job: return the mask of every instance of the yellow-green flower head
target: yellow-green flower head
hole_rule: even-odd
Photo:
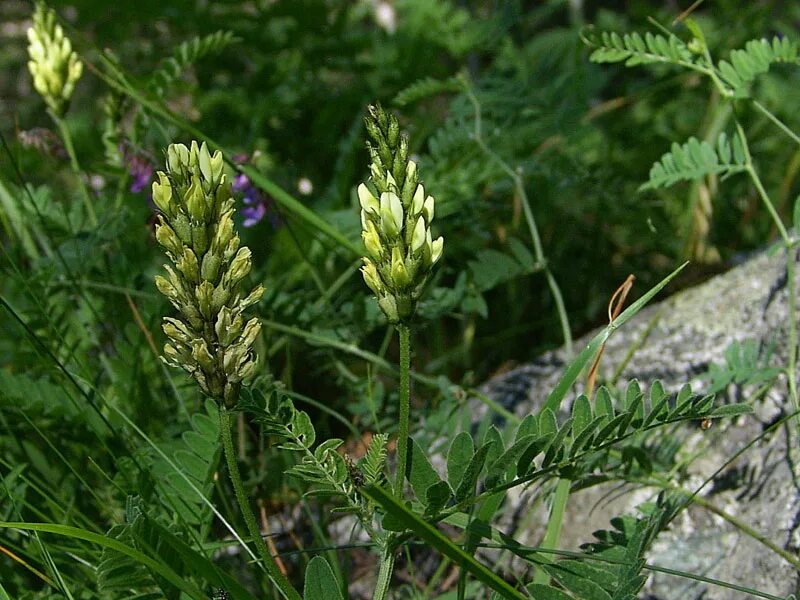
[[[28,50],[29,58],[28,66],[33,78],[34,87],[55,114],[61,116],[65,110],[77,82],[81,77],[83,66],[77,55],[73,50],[70,40],[65,37],[61,26],[56,21],[56,14],[43,3],[38,3],[33,18],[33,26],[28,29],[27,34],[29,42]]]
[[[210,153],[206,145],[193,142],[188,146],[174,143],[167,148],[166,172],[158,172],[158,181],[153,183],[153,199],[160,212],[155,237],[175,266],[165,265],[168,277],[156,276],[156,285],[179,312],[178,318],[165,318],[163,329],[169,340],[164,349],[165,362],[183,368],[195,378],[203,392],[228,406],[236,404],[241,386],[256,373],[257,358],[252,348],[261,328],[257,317],[244,322],[243,312],[263,296],[263,287],[259,285],[244,297],[240,286],[252,268],[252,255],[248,247],[242,247],[233,226],[234,203],[230,185],[224,172],[224,161],[221,152]]]
[[[434,213],[434,197],[425,194],[424,186],[419,182],[416,163],[408,159],[408,138],[401,133],[395,117],[377,106],[370,107],[366,122],[367,130],[372,140],[368,145],[370,156],[371,187],[362,183],[357,191],[361,211],[362,237],[367,252],[362,270],[364,280],[377,297],[379,305],[391,323],[404,323],[412,317],[418,300],[433,266],[441,257],[443,249],[443,237],[433,241],[430,228]]]

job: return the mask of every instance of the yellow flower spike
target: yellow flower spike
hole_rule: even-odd
[[[43,3],[38,3],[33,16],[33,25],[27,31],[29,60],[28,65],[36,91],[41,95],[45,102],[57,117],[63,116],[77,82],[82,74],[83,66],[77,55],[73,50],[70,40],[64,36],[62,27],[56,23],[56,14]]]

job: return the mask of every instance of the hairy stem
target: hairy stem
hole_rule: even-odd
[[[381,561],[375,590],[373,596],[373,600],[387,600],[395,562],[395,553],[391,544],[387,543],[381,556]]]
[[[410,331],[407,325],[399,325],[398,329],[400,345],[400,378],[399,401],[399,418],[397,448],[397,467],[394,491],[396,497],[401,498],[403,494],[403,486],[407,464],[408,442],[410,410]]]
[[[82,176],[83,173],[74,148],[71,135],[65,121],[50,110],[50,115],[59,130],[61,137],[70,160],[70,165],[78,181],[84,203],[92,226],[97,226],[98,222],[96,214],[94,210],[93,200],[85,183]]]
[[[232,438],[232,431],[233,423],[226,407],[220,407],[220,426],[225,455],[231,480],[233,485],[238,504],[246,523],[250,535],[261,557],[271,580],[277,586],[284,598],[288,600],[302,600],[300,595],[281,572],[277,565],[273,556],[269,553],[249,504],[249,500],[245,492],[238,466],[236,454]]]
[[[402,324],[397,327],[399,336],[400,350],[399,422],[398,427],[397,452],[397,463],[394,487],[394,494],[398,499],[402,499],[407,461],[410,412],[410,328],[406,325]],[[386,600],[395,563],[395,554],[393,541],[391,537],[386,540],[381,558],[377,584],[372,600]]]

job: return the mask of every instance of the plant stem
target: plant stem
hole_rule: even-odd
[[[381,561],[375,590],[373,596],[373,600],[386,600],[390,586],[392,576],[395,562],[395,553],[390,543],[387,542],[381,557]]]
[[[397,463],[394,488],[394,495],[402,501],[405,476],[407,464],[409,426],[410,414],[410,328],[406,325],[402,324],[397,326],[399,336],[400,352],[399,416],[397,447]],[[395,562],[395,554],[393,540],[390,536],[385,542],[380,565],[377,584],[373,596],[373,600],[385,600],[387,597]]]
[[[795,281],[796,255],[796,250],[793,244],[786,248],[787,258],[787,283],[789,298],[789,353],[787,365],[787,377],[789,390],[795,412],[800,411],[800,401],[798,397],[796,378],[797,360],[798,333],[796,317],[796,285]]]
[[[570,493],[571,481],[567,479],[559,479],[555,493],[545,536],[540,547],[547,549],[555,549],[557,548],[566,507]],[[537,567],[535,573],[533,581],[540,584],[548,584],[550,579],[545,570]]]
[[[407,457],[410,410],[410,331],[407,325],[399,325],[398,329],[400,345],[400,377],[399,400],[399,418],[397,448],[397,468],[395,480],[394,494],[398,498],[402,498],[403,492],[403,486],[407,464]]]
[[[237,458],[232,439],[232,430],[233,424],[228,411],[225,407],[220,407],[219,411],[221,432],[225,455],[231,480],[233,485],[238,504],[246,523],[250,535],[263,561],[270,578],[287,600],[302,600],[301,596],[294,588],[288,580],[280,571],[274,559],[268,550],[249,504],[249,500],[244,490],[237,462]]]
[[[789,390],[795,413],[800,409],[800,400],[797,393],[796,372],[798,335],[796,312],[795,261],[795,242],[789,234],[772,203],[753,165],[746,137],[741,125],[737,122],[737,132],[740,138],[746,157],[746,169],[762,200],[773,220],[783,241],[786,252],[787,283],[789,299],[789,355],[787,361],[786,371]],[[800,428],[800,418],[798,418],[798,428]]]
[[[568,357],[573,356],[573,341],[568,317],[560,288],[548,265],[543,249],[541,238],[524,184],[520,173],[516,171],[493,150],[489,147],[482,135],[482,120],[481,105],[466,77],[463,82],[465,92],[473,105],[475,116],[473,138],[479,147],[490,159],[494,160],[511,179],[521,203],[533,244],[534,254],[538,266],[544,271],[548,285],[552,294],[561,326],[565,350]]]
[[[753,105],[784,133],[796,143],[800,145],[800,137],[790,129],[775,115],[759,102],[756,100],[752,100]]]
[[[83,180],[81,167],[76,155],[72,141],[71,135],[64,119],[49,111],[51,117],[58,128],[65,148],[69,157],[71,167],[78,181],[81,191],[84,203],[92,226],[96,227],[98,223],[97,217],[93,205],[93,200],[86,185]]]
[[[761,544],[781,557],[794,567],[800,571],[800,559],[771,540],[741,520],[722,509],[707,499],[680,486],[658,477],[654,477],[653,480],[630,478],[628,481],[645,485],[652,485],[663,489],[675,491],[691,498],[691,502],[717,515],[745,534]]]

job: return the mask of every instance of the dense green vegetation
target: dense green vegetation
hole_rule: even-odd
[[[491,524],[508,488],[531,481],[551,484],[554,499],[546,545],[557,548],[559,512],[571,488],[624,444],[636,449],[668,422],[737,415],[749,406],[714,406],[713,399],[682,392],[671,405],[663,389],[602,389],[573,403],[570,421],[556,420],[563,399],[611,332],[605,328],[585,351],[572,340],[606,322],[608,300],[631,272],[638,280],[616,325],[621,325],[662,287],[674,291],[724,269],[731,259],[776,241],[791,249],[800,164],[800,77],[797,28],[800,7],[792,3],[709,1],[682,15],[672,3],[551,1],[312,0],[102,3],[86,0],[51,4],[83,67],[62,76],[75,87],[55,96],[36,82],[28,67],[32,3],[5,0],[0,33],[0,244],[0,482],[0,598],[207,598],[222,588],[233,598],[288,596],[308,599],[345,597],[346,583],[363,562],[377,574],[376,597],[437,597],[634,598],[643,582],[644,551],[686,502],[665,493],[628,522],[625,532],[585,551],[611,560],[598,566],[576,555],[559,562],[529,549],[519,553],[536,571],[530,579],[503,578],[476,553],[482,537],[469,527],[472,517]],[[226,254],[218,273],[191,278],[156,228],[159,212],[178,231],[166,200],[150,186],[167,170],[174,200],[214,236],[225,209],[187,209],[189,181],[232,184],[235,231],[249,250],[241,295],[261,284],[264,296],[240,305],[261,324],[241,350],[257,352],[216,383],[187,376],[163,362],[162,317],[192,319],[154,279],[170,261],[191,284],[220,281],[235,262]],[[540,411],[520,423],[454,436],[444,481],[425,459],[425,444],[456,427],[460,408],[479,401],[475,388],[488,377],[565,344],[577,360]],[[424,266],[410,279],[424,291],[410,312],[392,313],[359,274],[364,254],[390,269],[397,299],[409,285],[390,257],[395,246]],[[417,179],[435,200],[435,215],[404,201],[398,221],[405,232],[423,218],[423,238],[398,238],[381,209],[362,223],[359,184],[366,183],[382,206],[383,194],[414,195]],[[391,574],[420,541],[463,568],[451,591],[443,586],[444,566],[417,587]],[[248,506],[292,520],[296,535],[247,546],[253,530]],[[338,512],[355,514],[375,550],[355,555],[329,525]],[[191,298],[204,314],[190,334],[223,351],[219,313]],[[185,158],[181,174],[167,162],[169,145],[196,141],[212,149],[205,159]],[[365,251],[360,232],[375,225],[381,249]],[[398,430],[400,463],[409,455],[407,491],[393,460]],[[195,372],[204,362],[168,353],[169,362]],[[203,257],[207,246],[194,235],[177,243]],[[385,172],[406,173],[410,159],[415,173],[393,187]],[[435,525],[443,522],[468,533],[450,540]],[[792,353],[788,397],[797,402]],[[633,449],[619,460],[645,468]],[[509,543],[494,530],[488,541]],[[202,160],[218,160],[211,175]]]

